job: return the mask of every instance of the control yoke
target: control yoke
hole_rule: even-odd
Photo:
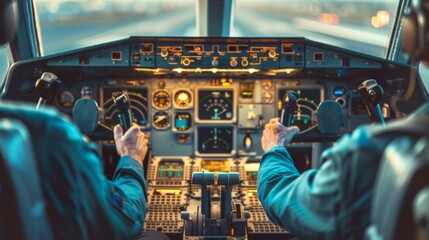
[[[91,98],[80,98],[75,104],[73,110],[73,117],[76,124],[78,126],[82,133],[86,135],[93,140],[108,140],[113,139],[113,133],[110,127],[106,126],[99,122],[99,113],[101,112],[96,101]],[[128,130],[132,125],[131,110],[130,99],[127,93],[123,92],[116,92],[112,94],[112,98],[116,108],[120,124],[124,132]]]
[[[112,98],[117,110],[117,115],[119,119],[120,124],[124,132],[126,132],[132,125],[132,121],[131,108],[130,99],[128,93],[124,92],[115,92],[113,93],[112,94]]]
[[[343,111],[339,103],[333,100],[325,100],[318,106],[317,111],[317,124],[301,132],[293,137],[292,142],[329,142],[337,140],[341,134],[341,128],[343,121]],[[291,126],[291,122],[293,118],[295,111],[291,110],[296,102],[290,101],[294,96],[291,95],[287,97],[289,98],[289,101],[284,101],[284,103],[288,103],[289,105],[283,108],[281,121],[283,125],[287,127]]]
[[[77,100],[73,108],[73,117],[74,121],[79,128],[81,132],[93,140],[108,140],[113,139],[113,133],[112,129],[104,125],[99,122],[99,118],[100,110],[97,103],[94,99],[84,97]]]
[[[362,83],[358,88],[358,90],[364,102],[370,118],[370,123],[374,123],[378,122],[384,125],[385,125],[384,119],[382,114],[380,105],[378,104],[381,102],[383,95],[383,89],[374,79],[370,79],[363,82]]]
[[[296,112],[298,108],[297,102],[299,97],[297,93],[293,91],[289,91],[285,95],[283,99],[282,109],[280,121],[284,126],[290,126],[292,122],[293,117]]]
[[[40,97],[37,104],[36,109],[38,109],[43,106],[44,106],[47,100],[55,95],[57,91],[61,85],[61,82],[55,74],[48,72],[44,72],[40,78],[36,81],[35,86],[36,90]]]

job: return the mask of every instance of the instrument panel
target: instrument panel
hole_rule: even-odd
[[[133,120],[145,130],[150,132],[151,140],[169,144],[169,150],[162,144],[154,144],[152,150],[154,155],[169,156],[181,155],[205,157],[259,156],[263,153],[260,143],[260,137],[265,123],[271,118],[280,116],[284,96],[289,91],[294,91],[299,95],[297,112],[291,121],[303,131],[317,124],[317,107],[325,99],[339,99],[348,103],[343,104],[344,113],[347,114],[350,105],[346,99],[351,99],[348,85],[326,81],[322,84],[316,80],[302,80],[286,81],[282,79],[259,79],[247,80],[230,78],[226,80],[201,78],[192,80],[176,79],[147,79],[142,85],[143,81],[134,81],[130,87],[130,80],[116,81],[114,86],[109,86],[109,80],[101,88],[99,104],[104,108],[104,121],[105,125],[112,127],[119,122],[115,114],[111,93],[125,91],[130,94]],[[266,95],[271,96],[268,101]]]
[[[344,118],[342,126],[346,131],[352,130],[357,126],[368,122],[368,117],[356,88],[365,79],[375,79],[385,87],[386,92],[391,95],[400,90],[398,86],[406,86],[409,68],[380,59],[301,38],[246,39],[242,38],[142,38],[135,37],[13,65],[7,84],[4,99],[36,102],[38,97],[34,89],[29,88],[44,71],[55,73],[63,83],[56,95],[47,102],[67,114],[72,115],[74,103],[80,98],[93,98],[102,110],[101,122],[110,127],[119,123],[111,96],[116,92],[127,92],[131,98],[132,118],[149,137],[151,157],[147,164],[148,202],[148,211],[145,223],[145,231],[153,231],[162,226],[163,232],[180,233],[183,229],[183,221],[180,217],[181,208],[197,203],[201,193],[190,181],[193,172],[206,171],[239,172],[241,182],[233,191],[233,200],[244,204],[251,216],[248,222],[249,234],[279,234],[283,240],[289,236],[284,230],[270,222],[257,199],[256,184],[259,165],[262,155],[261,138],[264,126],[271,118],[280,116],[287,93],[294,90],[298,96],[298,109],[291,122],[303,131],[317,124],[317,107],[323,100],[334,100],[340,103]],[[312,143],[293,143],[288,148],[300,172],[311,168],[316,149]],[[120,54],[121,58],[112,58]]]

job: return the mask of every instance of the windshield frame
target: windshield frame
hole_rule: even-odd
[[[401,54],[403,56],[404,52],[402,48],[402,31],[403,27],[402,18],[404,14],[410,3],[410,0],[399,0],[398,8],[395,21],[391,31],[389,35],[389,42],[387,50],[385,57],[385,59],[395,62],[407,63],[408,59],[401,58]]]
[[[387,41],[383,55],[370,55],[396,62],[406,63],[406,59],[400,58],[402,51],[401,33],[402,29],[402,23],[401,18],[405,8],[409,5],[410,0],[398,0],[398,6],[395,18],[387,37]],[[19,0],[26,9],[26,13],[29,17],[22,19],[27,19],[27,23],[28,29],[34,37],[33,39],[29,39],[30,46],[35,47],[32,52],[33,57],[47,56],[44,51],[40,27],[40,22],[38,16],[37,7],[35,6],[36,1],[31,0],[27,1],[23,0]],[[210,14],[209,8],[211,0],[197,0],[195,5],[197,28],[196,34],[200,37],[206,37],[211,35],[204,36],[205,31],[199,30],[202,18],[207,24],[206,28],[209,28],[215,21],[210,21]],[[237,9],[236,7],[232,7],[231,11],[218,11],[217,15],[222,19],[216,22],[223,22],[220,25],[222,33],[230,29],[234,21],[234,16]],[[261,36],[244,36],[247,38],[261,38]],[[302,36],[295,36],[298,37],[303,37],[317,41],[319,40],[310,37]],[[233,0],[230,6],[234,6],[238,1]],[[228,31],[228,35],[222,37],[230,37],[232,32]],[[351,49],[345,48],[345,49],[354,51]],[[205,8],[200,6],[208,6]],[[270,35],[265,37],[270,38]],[[205,9],[207,12],[203,13]]]

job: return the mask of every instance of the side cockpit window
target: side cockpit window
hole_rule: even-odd
[[[429,67],[426,66],[422,63],[420,63],[419,66],[418,71],[420,75],[421,80],[425,88],[427,94],[429,94]]]
[[[3,86],[4,81],[7,74],[8,69],[10,65],[8,58],[7,50],[6,46],[0,46],[0,89],[2,85]]]

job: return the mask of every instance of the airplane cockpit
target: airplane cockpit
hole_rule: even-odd
[[[300,131],[286,147],[300,173],[321,167],[320,155],[341,137],[366,124],[384,125],[408,115],[428,101],[428,73],[423,65],[411,61],[402,48],[402,15],[411,1],[357,1],[349,0],[315,1],[210,0],[182,1],[142,1],[18,0],[16,6],[19,10],[19,28],[12,41],[0,49],[1,101],[27,103],[41,111],[52,108],[74,123],[89,140],[97,144],[104,166],[104,174],[112,179],[118,161],[112,129],[119,123],[125,130],[136,123],[147,138],[149,150],[144,162],[144,173],[147,184],[147,210],[143,231],[161,231],[173,239],[293,239],[294,235],[271,221],[266,215],[257,195],[258,170],[263,152],[261,139],[265,124],[275,117],[285,126],[298,126]]]

